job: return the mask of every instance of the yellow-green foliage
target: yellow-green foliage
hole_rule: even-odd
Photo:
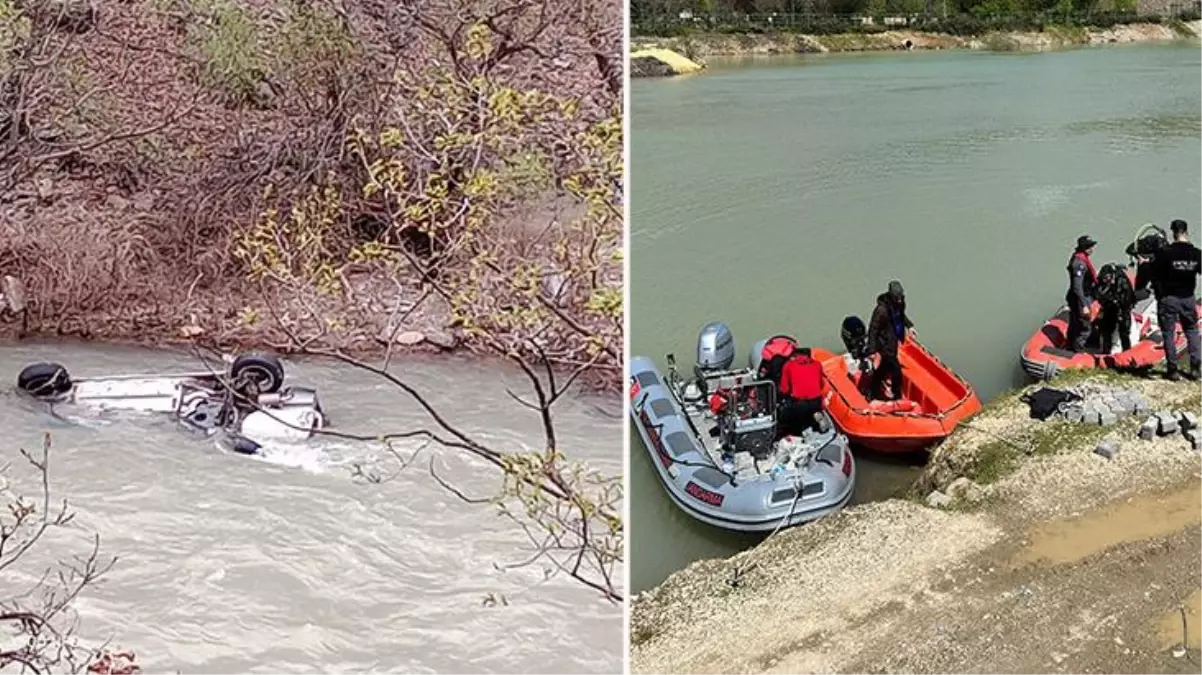
[[[543,281],[552,270],[568,284],[569,296],[561,307],[589,336],[574,332],[577,346],[590,356],[619,349],[622,318],[621,265],[623,143],[620,109],[616,104],[605,119],[581,120],[581,100],[529,87],[516,87],[491,75],[486,66],[493,47],[491,33],[480,23],[467,32],[461,53],[468,56],[460,69],[437,63],[397,74],[396,123],[377,130],[357,129],[348,140],[349,150],[362,166],[361,196],[379,204],[392,216],[385,241],[360,242],[349,249],[331,249],[319,230],[337,222],[341,207],[332,191],[311,194],[285,217],[269,210],[258,225],[240,238],[237,255],[258,279],[267,275],[289,284],[313,284],[334,292],[339,271],[351,264],[377,263],[391,273],[402,273],[409,262],[395,235],[405,231],[425,237],[435,255],[421,264],[439,267],[438,288],[447,298],[455,322],[468,333],[496,346],[515,345],[533,334],[573,333],[543,301]],[[502,225],[523,204],[557,197],[576,201],[582,214],[574,221],[552,229],[533,258],[515,255],[513,237]]]
[[[336,189],[328,186],[320,189],[315,188],[286,213],[282,214],[275,209],[268,209],[253,226],[243,231],[237,241],[233,253],[246,267],[252,280],[259,281],[271,279],[283,285],[311,287],[324,294],[334,294],[343,290],[337,262],[337,251],[330,246],[328,240],[330,232],[341,213],[341,201]]]
[[[29,38],[31,27],[30,19],[21,11],[15,0],[0,0],[0,80],[7,78],[12,67],[11,55],[16,48]]]

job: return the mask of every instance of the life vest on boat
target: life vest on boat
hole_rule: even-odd
[[[918,406],[916,402],[906,399],[885,401],[879,400],[872,400],[869,405],[869,409],[878,413],[892,413],[913,412],[917,410]]]
[[[718,417],[725,412],[729,405],[728,390],[724,388],[720,388],[711,395],[709,401],[709,407],[712,414]]]
[[[820,398],[822,394],[822,366],[807,353],[800,351],[789,358],[782,368],[780,387],[780,392],[785,396],[794,400],[809,400]]]
[[[783,368],[788,359],[793,355],[797,347],[796,341],[792,338],[787,336],[775,336],[767,341],[761,351],[761,360],[757,375],[761,379],[767,379],[779,386]]]

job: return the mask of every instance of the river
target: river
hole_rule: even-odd
[[[1184,218],[1202,241],[1200,52],[1196,44],[1108,47],[1032,54],[965,52],[797,56],[713,61],[705,75],[631,83],[631,353],[658,359],[674,351],[683,367],[690,368],[698,328],[709,320],[724,320],[733,328],[741,362],[757,338],[789,332],[803,342],[838,350],[840,321],[849,313],[866,318],[890,279],[901,279],[920,339],[973,385],[984,400],[1019,382],[1018,353],[1023,343],[1064,299],[1067,261],[1077,236],[1087,232],[1099,241],[1094,261],[1126,261],[1123,250],[1140,224]],[[757,540],[699,525],[670,504],[636,434],[631,431],[631,589],[646,589],[695,559],[731,554]],[[882,498],[903,489],[919,468],[857,453],[861,473],[855,501]]]
[[[370,445],[325,439],[292,446],[269,446],[266,459],[222,453],[209,441],[185,435],[172,421],[128,413],[83,426],[57,422],[37,406],[10,393],[0,399],[0,423],[6,431],[4,455],[14,479],[28,478],[16,449],[40,450],[43,431],[52,432],[51,473],[55,498],[67,498],[78,514],[71,530],[51,533],[19,569],[26,580],[49,562],[88,552],[92,532],[100,534],[102,553],[120,557],[117,565],[99,584],[87,588],[77,601],[81,637],[133,649],[148,672],[620,672],[622,665],[622,608],[559,574],[545,581],[541,566],[502,571],[494,566],[522,562],[532,550],[524,534],[489,506],[464,504],[432,480],[426,459],[436,457],[439,476],[472,497],[490,496],[499,486],[499,473],[480,460],[433,448],[393,479],[375,484],[352,480],[351,465],[381,455]],[[488,445],[502,449],[541,448],[541,420],[506,396],[506,385],[523,394],[528,388],[521,375],[495,364],[453,359],[395,360],[394,371],[424,394],[449,420]],[[409,398],[379,379],[328,361],[286,362],[289,382],[316,386],[333,428],[361,434],[433,425]],[[61,362],[75,375],[195,370],[198,362],[187,354],[67,343],[5,347],[0,354],[0,371],[10,383],[24,364],[45,359]],[[622,472],[620,399],[581,397],[556,404],[560,442],[567,455],[612,476]],[[484,605],[488,594],[503,595],[509,604]],[[379,474],[395,473],[394,463],[376,464]],[[15,486],[33,494],[37,487],[26,482]]]

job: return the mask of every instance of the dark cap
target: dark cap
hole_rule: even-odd
[[[894,298],[900,298],[904,297],[904,290],[899,280],[893,280],[888,285],[888,294]]]
[[[1088,235],[1082,235],[1077,239],[1076,248],[1079,251],[1084,251],[1096,245],[1098,242]]]
[[[1188,225],[1185,220],[1177,219],[1171,222],[1170,227],[1171,232],[1175,235],[1178,235],[1187,232]]]

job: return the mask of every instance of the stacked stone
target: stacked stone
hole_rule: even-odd
[[[1193,450],[1200,450],[1199,442],[1198,417],[1194,412],[1188,411],[1181,412],[1175,411],[1160,411],[1149,417],[1143,422],[1139,430],[1139,437],[1144,440],[1151,440],[1158,436],[1168,436],[1180,432],[1186,440],[1190,443]]]
[[[1150,402],[1140,393],[1120,388],[1108,388],[1094,385],[1073,390],[1083,398],[1067,406],[1062,414],[1070,422],[1104,426],[1113,425],[1120,419],[1133,415],[1146,413],[1150,408]]]

